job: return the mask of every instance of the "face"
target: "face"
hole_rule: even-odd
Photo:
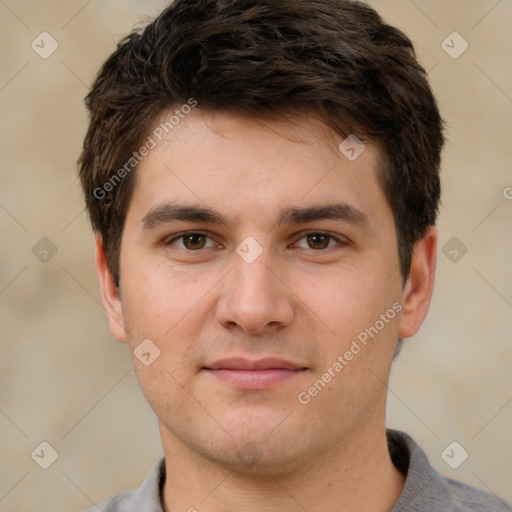
[[[97,264],[113,335],[130,346],[137,377],[148,401],[158,418],[165,447],[182,447],[190,453],[231,469],[285,471],[346,444],[353,434],[383,427],[387,379],[398,336],[409,336],[420,324],[426,309],[410,298],[416,293],[409,281],[403,288],[392,212],[377,181],[378,151],[370,143],[355,161],[350,161],[336,148],[342,140],[318,121],[263,122],[218,112],[207,117],[197,110],[183,119],[170,136],[140,162],[122,239],[119,297],[112,284],[99,242]],[[424,267],[419,258],[411,270]]]

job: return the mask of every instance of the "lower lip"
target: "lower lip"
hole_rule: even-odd
[[[242,370],[220,369],[207,369],[212,375],[225,382],[241,389],[266,389],[300,374],[303,370],[286,369],[278,368],[273,369],[257,370]]]

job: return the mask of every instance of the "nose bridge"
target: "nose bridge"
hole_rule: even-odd
[[[234,290],[239,296],[249,298],[253,295],[261,295],[261,298],[268,297],[275,297],[275,293],[271,293],[275,287],[274,278],[270,269],[271,261],[268,255],[262,253],[258,258],[250,262],[240,257],[235,258],[233,276],[234,286]]]
[[[293,315],[293,308],[286,288],[275,275],[272,269],[275,265],[271,252],[261,246],[257,247],[252,240],[241,243],[237,250],[237,254],[233,255],[233,270],[225,284],[218,312],[218,320],[223,324],[237,324],[245,330],[255,332],[265,329],[271,324],[275,326],[289,324]]]
[[[280,292],[275,289],[275,280],[270,269],[273,263],[273,257],[269,247],[260,245],[254,238],[248,237],[237,247],[236,254],[233,261],[234,267],[233,277],[234,285],[234,294],[241,300],[247,301],[248,308],[253,300],[258,300],[262,307],[274,301],[277,297],[276,294]]]

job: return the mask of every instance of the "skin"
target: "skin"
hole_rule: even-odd
[[[167,478],[161,499],[167,512],[195,509],[201,512],[237,511],[389,511],[398,498],[405,480],[389,459],[385,434],[386,387],[398,337],[408,338],[418,330],[427,312],[433,289],[437,234],[433,226],[415,246],[410,275],[405,285],[400,274],[393,214],[377,181],[378,149],[372,144],[352,163],[336,149],[342,139],[319,121],[304,118],[279,122],[249,119],[225,112],[206,115],[196,108],[141,162],[122,237],[119,290],[114,286],[99,234],[96,243],[96,265],[112,335],[129,346],[132,354],[142,340],[149,339],[160,349],[160,356],[147,367],[133,356],[136,375],[147,400],[158,417],[166,462]],[[267,389],[240,389],[216,378],[205,366],[229,356],[254,360],[273,356],[293,362],[307,369]],[[403,309],[305,405],[297,401],[298,394],[309,389],[349,348],[359,333],[371,326],[397,302]],[[279,224],[282,209],[344,203],[361,212],[365,220],[327,219]],[[227,224],[151,217],[150,212],[168,202],[209,208],[225,217]],[[248,237],[253,237],[263,252],[249,264],[235,250]],[[201,232],[207,238],[178,239],[184,231]],[[306,236],[318,232],[330,234],[333,238]]]

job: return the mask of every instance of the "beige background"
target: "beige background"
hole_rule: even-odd
[[[93,242],[75,169],[87,120],[82,101],[98,69],[123,34],[145,17],[156,15],[167,2],[132,0],[0,0],[0,110],[1,114],[0,219],[0,329],[1,343],[0,396],[0,511],[36,511],[67,512],[86,508],[125,488],[138,486],[161,451],[156,422],[138,389],[126,348],[110,336],[100,304],[93,264]],[[423,446],[435,467],[446,475],[512,499],[512,267],[512,199],[512,143],[511,0],[375,0],[370,3],[412,37],[435,90],[449,128],[443,168],[444,204],[439,221],[440,245],[436,289],[431,311],[421,331],[407,343],[392,372],[388,425],[408,431]],[[44,471],[30,456],[42,441],[48,441],[60,454],[54,464]],[[468,451],[470,457],[456,470],[449,468],[440,454],[454,440]],[[31,43],[42,32],[47,30],[60,46],[45,60],[31,48]],[[441,42],[456,30],[470,46],[455,60],[442,49]],[[57,253],[44,264],[32,252],[33,246],[45,236],[57,247]],[[452,262],[440,249],[454,236],[469,250],[458,262]]]

